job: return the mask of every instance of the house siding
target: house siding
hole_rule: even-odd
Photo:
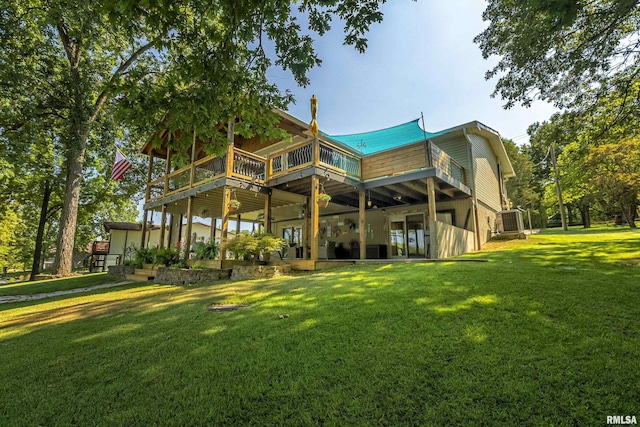
[[[490,240],[492,236],[495,229],[496,216],[496,212],[493,208],[488,206],[481,202],[479,202],[477,211],[478,219],[480,241],[482,245],[483,244]]]
[[[468,148],[468,143],[463,134],[461,133],[457,135],[450,136],[446,135],[438,138],[432,139],[432,142],[453,159],[462,166],[466,170],[470,170],[470,162]]]
[[[468,137],[472,147],[474,162],[475,180],[475,192],[477,200],[495,211],[501,210],[500,194],[498,176],[498,167],[497,159],[487,140],[481,136],[469,133]]]

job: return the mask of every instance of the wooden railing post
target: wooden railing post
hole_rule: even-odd
[[[192,146],[191,155],[191,162],[190,179],[189,188],[193,188],[195,181],[195,164],[196,158],[195,160],[196,142],[196,133],[194,129]]]
[[[147,184],[145,194],[145,200],[148,201],[150,200],[150,195],[151,189],[149,184],[152,180],[153,164],[154,160],[154,156],[152,151],[150,151],[149,154],[149,162],[147,180]]]
[[[234,158],[234,136],[235,128],[234,130],[235,123],[235,119],[231,119],[228,123],[228,130],[227,137],[228,141],[227,154],[227,161],[226,176],[228,177],[232,176],[233,172]]]
[[[169,175],[171,171],[171,152],[169,147],[167,146],[166,164],[165,167],[165,178],[163,196],[165,196],[169,191]]]
[[[268,181],[271,177],[273,171],[272,170],[272,157],[271,155],[266,158],[265,173],[265,181]]]
[[[317,137],[314,137],[312,149],[312,164],[313,166],[317,166],[320,162],[320,146],[319,141]]]

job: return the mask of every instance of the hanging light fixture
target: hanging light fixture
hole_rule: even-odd
[[[372,206],[371,196],[370,193],[370,188],[368,191],[368,196],[367,207],[371,208]]]

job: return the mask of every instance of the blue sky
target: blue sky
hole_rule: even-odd
[[[367,52],[360,54],[352,46],[342,46],[343,35],[340,23],[335,21],[331,32],[316,40],[316,48],[324,64],[310,71],[311,84],[305,88],[298,88],[289,73],[274,67],[269,71],[269,79],[283,89],[290,89],[298,102],[290,107],[288,112],[305,121],[310,119],[309,100],[314,93],[319,99],[318,121],[322,131],[336,135],[361,132],[393,126],[417,118],[423,111],[427,130],[434,132],[474,120],[479,121],[496,130],[504,137],[513,139],[519,144],[527,142],[526,129],[532,123],[548,119],[556,110],[549,104],[539,101],[530,108],[517,107],[504,111],[502,99],[490,97],[495,85],[495,80],[486,81],[483,74],[497,62],[497,58],[483,59],[479,48],[472,39],[487,26],[481,16],[487,3],[478,0],[420,1],[393,0],[383,6],[384,21],[371,27]]]

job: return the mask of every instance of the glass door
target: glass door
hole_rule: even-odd
[[[409,215],[406,217],[407,239],[407,253],[410,258],[425,258],[425,230],[424,223],[425,223],[423,214],[418,214],[416,215]]]
[[[405,221],[404,217],[397,219],[391,218],[389,230],[390,230],[390,257],[394,258],[405,257],[407,256],[406,249],[405,234]]]

